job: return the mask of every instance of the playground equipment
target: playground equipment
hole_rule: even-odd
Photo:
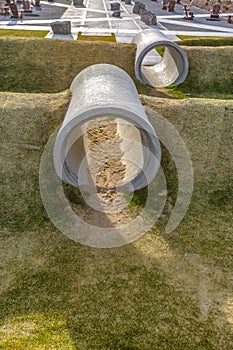
[[[153,29],[147,29],[135,35],[133,41],[137,46],[135,65],[135,74],[138,80],[145,84],[155,87],[165,87],[171,84],[179,84],[184,81],[188,73],[188,60],[186,54],[182,48],[170,40],[160,31]],[[162,55],[155,50],[162,47]]]
[[[114,120],[117,126],[117,132],[120,140],[121,160],[125,167],[124,177],[117,185],[117,189],[121,192],[135,190],[144,187],[153,180],[159,170],[161,154],[160,144],[155,131],[149,121],[143,107],[140,102],[136,88],[132,80],[126,72],[115,66],[107,64],[98,64],[87,67],[76,76],[71,85],[72,97],[62,125],[58,133],[54,147],[53,157],[55,169],[59,177],[65,182],[77,187],[83,186],[94,191],[96,190],[95,181],[96,170],[92,172],[91,159],[91,153],[94,149],[91,149],[88,141],[87,126],[89,121],[99,118]],[[111,144],[105,141],[106,147],[97,149],[97,156],[107,158],[115,157],[111,152]],[[102,158],[102,163],[106,160]]]

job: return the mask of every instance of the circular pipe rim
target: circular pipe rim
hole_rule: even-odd
[[[153,180],[159,170],[161,158],[161,146],[155,131],[148,121],[148,122],[135,113],[126,109],[126,108],[107,105],[109,106],[94,107],[75,115],[70,121],[59,130],[54,146],[53,154],[54,166],[57,173],[62,181],[64,178],[64,166],[65,160],[69,150],[64,154],[62,154],[62,149],[64,144],[68,138],[72,130],[76,127],[80,127],[87,122],[98,117],[104,117],[112,115],[127,121],[133,125],[137,127],[143,131],[147,133],[148,146],[150,145],[152,148],[152,152],[158,161],[155,167],[151,167],[152,171],[148,172],[149,159],[147,159],[146,168],[144,172],[146,175],[143,185],[138,185],[137,180],[141,173],[139,173],[137,177],[130,182],[134,187],[135,190],[146,186]],[[124,191],[128,189],[127,183],[126,185],[119,186],[119,190]],[[69,181],[69,177],[66,177],[67,182],[73,185],[75,184]],[[76,140],[82,135],[78,135]]]
[[[188,59],[186,54],[183,49],[179,47],[180,46],[171,41],[161,40],[156,40],[155,38],[155,41],[151,43],[144,47],[144,48],[136,59],[135,62],[135,75],[138,80],[145,84],[149,85],[153,87],[156,87],[149,82],[144,75],[141,70],[143,60],[149,52],[157,47],[162,46],[167,47],[171,47],[175,49],[179,54],[183,64],[184,68],[175,81],[173,81],[169,84],[165,85],[167,86],[171,84],[181,84],[185,79],[187,75],[188,71]],[[161,61],[157,63],[152,66],[155,66],[161,62]]]

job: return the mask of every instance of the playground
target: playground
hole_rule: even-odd
[[[233,48],[230,27],[221,26],[204,36],[184,36],[166,29],[169,38],[182,48],[187,56],[189,67],[187,76],[181,84],[157,88],[145,85],[136,78],[134,69],[137,46],[131,40],[135,32],[115,30],[116,41],[74,40],[74,31],[70,40],[44,38],[51,31],[50,20],[42,25],[29,24],[28,37],[10,37],[6,35],[0,39],[0,57],[2,72],[0,83],[1,171],[0,201],[1,205],[1,223],[0,348],[6,350],[75,350],[137,350],[182,350],[197,349],[230,350],[233,345],[233,253],[232,218],[233,174],[232,169],[233,113],[232,66]],[[176,163],[169,147],[172,137],[163,138],[164,128],[158,125],[156,130],[163,140],[161,165],[166,181],[166,190],[159,193],[166,201],[159,218],[145,234],[131,243],[112,248],[96,248],[81,244],[67,237],[56,227],[46,211],[42,200],[40,179],[44,164],[48,175],[53,165],[53,160],[43,163],[50,138],[62,124],[71,100],[71,84],[74,78],[89,66],[103,63],[117,66],[129,75],[137,89],[139,99],[150,121],[158,114],[183,141],[191,159],[193,171],[193,190],[191,200],[184,218],[174,230],[167,232],[166,228],[175,207],[179,188],[179,175]],[[100,213],[86,203],[79,188],[62,182],[66,205],[59,208],[60,212],[66,214],[68,207],[81,219],[88,224],[109,229],[122,227],[139,216],[146,204],[149,191],[147,186],[134,192],[131,197],[125,192],[124,199],[130,198],[128,207],[117,213]],[[97,127],[89,137],[89,142],[100,143],[103,135]],[[15,30],[25,30],[26,20],[10,20]],[[96,24],[89,32],[106,36],[114,27],[96,31]],[[56,182],[50,182],[50,191],[60,197]],[[113,131],[104,130],[104,137],[113,137]],[[1,31],[10,26],[1,19]],[[103,199],[109,199],[109,192],[102,192]],[[109,115],[108,121],[114,125],[114,116]],[[217,29],[221,34],[212,38]],[[78,23],[76,34],[81,30]]]

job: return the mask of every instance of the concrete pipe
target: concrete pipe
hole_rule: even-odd
[[[65,182],[77,187],[84,186],[93,192],[96,188],[95,184],[96,166],[92,165],[96,158],[100,158],[97,167],[110,158],[119,157],[124,165],[124,175],[117,184],[115,188],[120,192],[130,191],[142,188],[152,181],[156,175],[160,165],[161,151],[160,144],[156,134],[148,119],[139,99],[134,83],[127,73],[115,66],[107,64],[96,64],[85,69],[76,76],[71,85],[72,97],[62,125],[59,131],[55,142],[53,156],[55,169],[59,177]],[[102,136],[97,142],[89,139],[91,132],[87,133],[97,121],[104,118],[104,123],[112,121],[116,127],[116,140],[108,140],[101,142]],[[120,150],[116,152],[116,142],[118,142],[117,146]]]
[[[182,48],[170,40],[160,31],[153,29],[147,29],[135,35],[132,42],[137,45],[137,49],[135,63],[135,74],[138,80],[145,84],[155,87],[165,87],[171,84],[181,84],[185,79],[188,72],[188,60],[186,54]],[[155,50],[162,46],[164,50],[161,55]]]

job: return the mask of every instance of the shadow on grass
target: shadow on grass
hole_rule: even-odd
[[[42,230],[31,234],[34,241],[35,246],[40,246],[40,250],[33,249],[32,265],[21,266],[11,286],[1,296],[1,319],[6,321],[13,320],[13,324],[18,326],[21,332],[21,339],[4,341],[4,335],[2,339],[3,348],[8,350],[10,344],[15,344],[15,350],[24,345],[36,346],[36,341],[40,340],[40,344],[52,348],[53,340],[49,338],[51,332],[58,336],[65,328],[70,336],[59,345],[61,349],[66,349],[67,343],[71,339],[75,349],[150,349],[154,348],[165,349],[188,349],[192,348],[199,349],[228,349],[233,335],[225,322],[221,329],[214,321],[214,314],[215,310],[211,307],[205,320],[200,317],[200,301],[196,300],[194,293],[195,289],[188,292],[181,287],[173,286],[168,277],[161,267],[158,259],[152,259],[132,245],[108,250],[94,249],[81,246],[65,238],[56,231],[51,231],[46,233]],[[23,320],[32,324],[30,330],[24,337],[22,333],[25,326],[20,324],[20,319],[23,315]],[[38,316],[42,322],[41,329],[34,330]],[[63,314],[62,323],[59,327],[60,318],[55,315]],[[42,261],[41,265],[36,267],[35,261]],[[41,234],[40,238],[36,240],[37,234]]]

